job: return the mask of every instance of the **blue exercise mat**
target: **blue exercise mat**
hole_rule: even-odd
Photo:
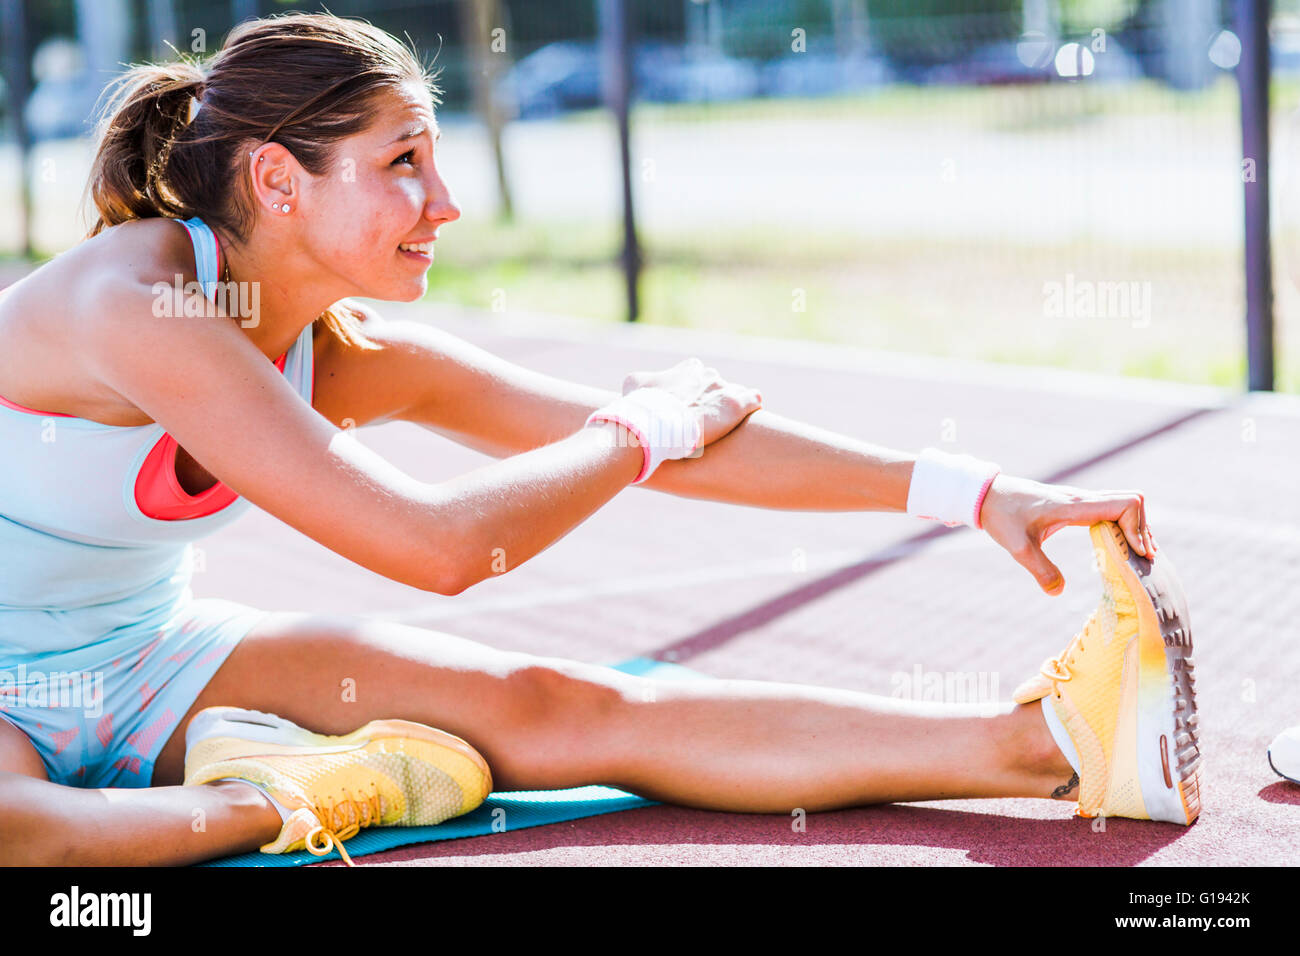
[[[435,826],[368,828],[346,842],[347,852],[354,858],[405,845],[505,832],[653,805],[657,802],[609,787],[589,786],[565,790],[494,793],[473,812]],[[283,854],[248,853],[199,864],[211,867],[287,867],[340,858],[336,849],[320,858],[306,851]],[[612,666],[625,673],[667,680],[710,679],[705,675],[681,666],[644,658],[636,658]]]

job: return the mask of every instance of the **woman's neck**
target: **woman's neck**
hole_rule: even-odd
[[[334,303],[348,294],[345,289],[332,287],[337,277],[322,273],[308,256],[273,239],[255,238],[243,246],[223,235],[219,240],[222,260],[219,267],[223,282],[229,274],[239,307],[226,309],[234,317],[238,313],[240,327],[258,349],[272,361],[284,354],[305,328]]]

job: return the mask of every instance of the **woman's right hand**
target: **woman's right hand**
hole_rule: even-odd
[[[628,375],[623,382],[623,394],[645,387],[659,388],[678,397],[695,413],[701,426],[701,448],[725,436],[750,414],[762,406],[761,393],[748,387],[723,380],[715,368],[705,367],[699,359],[691,357],[666,370],[657,372],[635,372]]]

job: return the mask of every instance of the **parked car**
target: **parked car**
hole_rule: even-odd
[[[1053,62],[1055,47],[1047,38],[1026,38],[1021,40],[1004,40],[986,44],[959,58],[930,67],[921,74],[921,82],[932,84],[976,85],[991,85],[1046,82],[1054,75]]]
[[[522,118],[550,116],[563,111],[590,108],[603,104],[600,47],[593,41],[559,41],[542,47],[519,60],[500,81],[495,92],[508,111]],[[751,61],[739,60],[711,51],[689,51],[677,45],[658,41],[647,41],[636,46],[633,53],[634,95],[641,100],[668,102],[694,102],[704,100],[730,100],[757,96],[761,88],[759,67]]]
[[[1140,62],[1114,36],[1106,38],[1104,50],[1093,50],[1091,37],[1065,38],[1055,41],[1046,38],[1032,37],[987,44],[960,59],[933,67],[924,73],[921,81],[929,83],[988,85],[1043,82],[1058,79],[1086,79],[1096,82],[1131,80],[1143,74]]]
[[[665,45],[638,51],[636,60],[637,92],[639,97],[649,101],[672,102],[729,101],[756,97],[761,92],[762,84],[760,66],[751,60],[730,57],[708,48],[694,49]]]
[[[563,41],[546,45],[520,59],[501,80],[495,94],[508,109],[521,118],[549,116],[562,111],[595,107],[602,103],[600,61],[596,43],[581,41]]]
[[[799,97],[816,96],[879,87],[894,80],[894,73],[882,59],[867,56],[843,57],[817,53],[788,54],[767,63],[761,69],[762,93],[772,97]]]

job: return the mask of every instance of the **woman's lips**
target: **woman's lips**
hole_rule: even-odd
[[[427,245],[427,251],[422,251],[424,247],[413,248],[408,246],[400,246],[398,251],[402,254],[427,264],[433,262],[433,257],[432,242]]]

